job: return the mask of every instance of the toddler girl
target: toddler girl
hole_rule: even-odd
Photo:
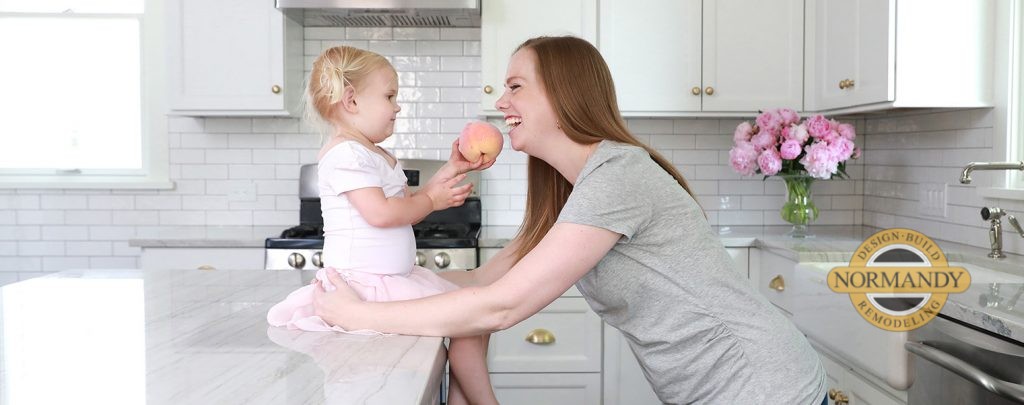
[[[335,271],[366,301],[387,301],[415,299],[459,288],[428,269],[414,265],[415,242],[411,226],[433,211],[461,205],[469,195],[472,185],[456,186],[465,176],[462,172],[482,167],[482,162],[470,163],[453,147],[450,160],[418,193],[407,195],[406,177],[396,158],[378,145],[393,133],[396,115],[401,109],[396,102],[398,88],[396,71],[385,58],[375,53],[347,46],[327,49],[314,61],[306,95],[310,115],[329,124],[333,133],[318,155],[319,190],[324,221],[323,267],[315,276],[328,289],[333,289],[324,272]],[[451,338],[449,357],[453,382],[448,403],[497,403],[491,388],[485,362],[487,336]],[[336,331],[367,334],[380,333],[366,330],[348,331],[328,325],[313,312],[312,300],[313,286],[303,286],[270,309],[267,320],[271,325],[310,331]]]

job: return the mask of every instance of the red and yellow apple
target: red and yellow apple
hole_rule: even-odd
[[[459,137],[459,151],[465,159],[471,162],[476,162],[483,155],[483,163],[487,163],[493,161],[501,151],[503,146],[503,139],[499,130],[493,125],[487,122],[474,120],[466,124]]]

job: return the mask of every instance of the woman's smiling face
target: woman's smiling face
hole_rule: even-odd
[[[530,154],[530,150],[543,142],[541,136],[558,131],[557,118],[538,73],[536,53],[527,47],[516,52],[510,59],[505,82],[505,90],[501,98],[497,100],[495,107],[504,114],[512,149]]]

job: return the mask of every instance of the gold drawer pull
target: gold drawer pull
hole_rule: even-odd
[[[492,94],[493,90],[493,88],[491,85],[488,85],[484,86],[483,90],[485,94]]]
[[[207,271],[212,270],[216,270],[216,268],[214,266],[210,265],[201,265],[197,267],[197,270],[202,270]]]
[[[769,288],[773,289],[777,291],[781,292],[785,290],[785,283],[784,279],[781,275],[777,275],[771,279],[769,283]]]
[[[553,333],[547,330],[542,328],[532,330],[526,337],[525,340],[533,344],[542,345],[546,345],[554,343],[556,339]]]
[[[847,405],[849,400],[847,396],[840,390],[833,389],[829,389],[828,393],[828,397],[834,401],[835,405]]]

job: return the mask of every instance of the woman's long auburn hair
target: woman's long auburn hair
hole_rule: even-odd
[[[543,36],[528,39],[515,50],[531,50],[536,54],[537,73],[556,114],[562,131],[574,142],[585,145],[595,144],[603,140],[610,140],[644,148],[653,160],[674,178],[692,196],[696,198],[689,185],[679,171],[659,153],[641,142],[629,132],[620,114],[611,74],[599,51],[587,41],[573,36]],[[529,156],[528,161],[528,185],[525,217],[516,237],[514,256],[517,262],[534,248],[553,226],[573,189],[572,185],[551,166],[539,158]]]

